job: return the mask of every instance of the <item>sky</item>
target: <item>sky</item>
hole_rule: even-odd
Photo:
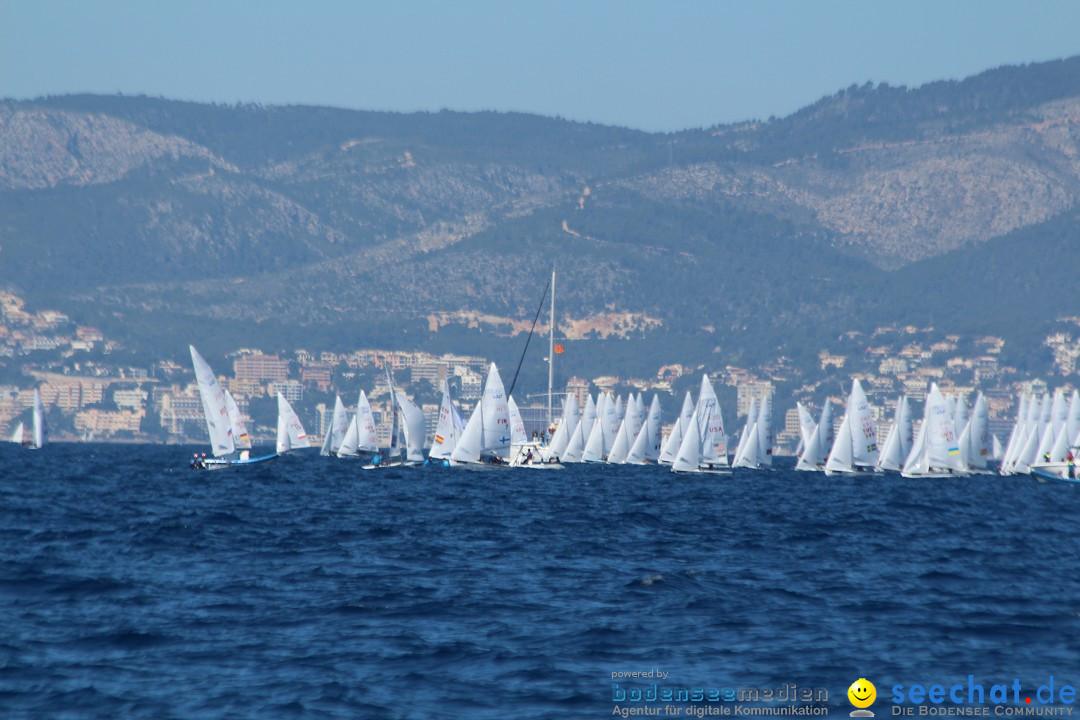
[[[183,0],[0,0],[0,98],[24,98],[78,92],[138,94],[217,103],[310,104],[369,110],[519,111],[661,132],[786,115],[838,89],[868,81],[913,86],[940,79],[958,79],[996,66],[1050,60],[1080,54],[1080,3],[1076,0],[659,0],[381,0]]]

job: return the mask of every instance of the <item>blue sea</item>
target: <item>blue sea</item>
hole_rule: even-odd
[[[357,464],[300,452],[256,468],[199,473],[185,467],[194,448],[55,444],[40,451],[0,448],[0,718],[611,718],[615,690],[658,681],[613,679],[615,673],[661,670],[669,687],[827,687],[832,713],[847,717],[847,686],[863,676],[877,685],[879,718],[893,684],[1021,681],[1026,691],[1046,682],[1080,684],[1080,486],[992,476],[909,481],[896,476],[844,479],[792,472],[789,460],[773,471],[690,477],[655,468],[572,466],[561,472],[516,471],[473,472],[435,468],[362,471]]]

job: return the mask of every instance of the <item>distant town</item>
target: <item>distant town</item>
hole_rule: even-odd
[[[1027,376],[999,361],[1005,341],[995,336],[969,338],[936,332],[933,327],[888,326],[866,333],[852,331],[840,335],[834,347],[819,349],[814,372],[783,357],[755,368],[664,365],[650,378],[623,378],[615,376],[572,377],[556,389],[555,416],[564,393],[573,393],[579,402],[595,391],[661,393],[666,420],[673,421],[685,389],[695,391],[701,372],[708,372],[720,395],[722,410],[729,413],[722,387],[734,396],[736,417],[725,416],[728,436],[738,432],[752,399],[772,395],[779,453],[793,452],[800,438],[796,400],[818,410],[828,398],[839,423],[851,379],[858,378],[868,394],[882,439],[891,424],[898,395],[921,402],[932,380],[946,394],[972,401],[981,390],[989,405],[991,432],[1004,441],[1013,422],[1018,393],[1041,394],[1056,387],[1072,390],[1080,342],[1070,331],[1056,332],[1043,340],[1054,363],[1047,373],[1067,379],[1051,387],[1046,379]],[[107,362],[120,347],[96,328],[74,324],[65,314],[50,310],[28,311],[19,296],[0,291],[0,357],[24,373],[16,382],[10,372],[0,388],[0,428],[7,432],[30,413],[34,387],[40,388],[53,441],[202,443],[207,439],[203,411],[191,365],[162,359],[147,367],[128,367]],[[286,356],[238,347],[226,357],[206,357],[224,385],[234,396],[256,441],[272,443],[275,417],[272,400],[281,392],[297,409],[312,436],[320,439],[327,425],[336,392],[349,407],[361,388],[368,393],[381,435],[389,436],[387,368],[394,374],[394,381],[424,409],[429,439],[438,419],[440,390],[445,380],[461,409],[468,411],[480,396],[488,360],[484,357],[370,348],[344,353],[299,349]],[[535,394],[518,398],[527,431],[543,430],[548,422],[546,399]],[[1066,327],[1080,327],[1080,318],[1062,318]]]

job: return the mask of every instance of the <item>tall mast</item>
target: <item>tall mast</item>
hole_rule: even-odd
[[[555,318],[555,270],[553,265],[551,280],[551,300],[549,330],[549,353],[548,357],[549,365],[548,391],[547,406],[548,428],[552,427],[553,419],[552,404],[553,390],[553,372],[554,350]]]

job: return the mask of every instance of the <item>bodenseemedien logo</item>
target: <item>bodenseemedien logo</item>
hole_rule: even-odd
[[[873,704],[876,698],[876,688],[871,682],[864,678],[859,678],[848,689],[848,699],[856,709],[850,713],[850,717],[874,717],[874,713],[866,709]]]

